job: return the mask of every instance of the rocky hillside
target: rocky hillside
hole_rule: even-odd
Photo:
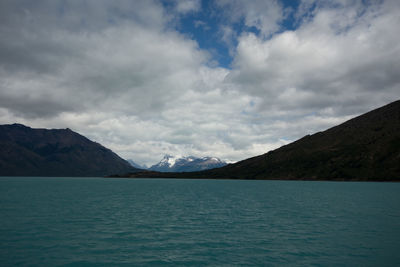
[[[400,101],[396,101],[387,105],[352,119],[344,123],[325,131],[306,136],[294,142],[268,153],[217,169],[187,174],[142,173],[125,175],[131,177],[170,177],[252,179],[319,180],[354,180],[377,181],[400,181]]]
[[[137,171],[131,165],[116,154],[110,150],[69,129],[35,129],[19,124],[13,124],[11,125],[0,125],[0,176],[104,176],[118,173],[133,172]]]

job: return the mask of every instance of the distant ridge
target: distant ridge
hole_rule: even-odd
[[[204,157],[198,158],[200,157],[189,156],[185,157],[177,156],[165,155],[162,160],[158,163],[150,167],[149,170],[153,171],[166,172],[189,172],[205,170],[222,167],[228,164],[215,157]]]
[[[364,114],[325,131],[306,136],[294,142],[273,151],[217,169],[206,171],[190,173],[161,173],[153,172],[121,175],[125,177],[163,177],[241,179],[271,179],[294,180],[347,180],[380,181],[400,181],[400,102],[399,100]]]
[[[143,170],[145,170],[148,168],[144,165],[142,165],[138,164],[131,159],[128,159],[127,162],[132,166],[135,168]]]
[[[119,173],[137,171],[129,163],[110,150],[69,129],[35,129],[19,124],[14,124],[10,125],[0,125],[0,176],[84,176],[88,177],[93,176],[104,176]]]

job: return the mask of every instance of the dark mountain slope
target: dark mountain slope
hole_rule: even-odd
[[[20,124],[15,124],[11,125],[0,125],[0,176],[102,176],[124,172],[132,172],[137,171],[130,164],[108,149],[76,133],[69,129],[33,129]]]
[[[207,178],[270,179],[342,180],[373,180],[377,181],[390,180],[400,181],[400,100],[387,105],[350,120],[342,124],[322,132],[306,136],[292,143],[260,156],[255,157],[214,170],[193,173],[179,174],[180,173],[166,175],[158,173],[152,173],[151,177],[169,177]],[[146,176],[146,173],[129,175],[132,177]]]
[[[400,100],[365,114],[326,131],[307,136],[295,142],[263,155],[240,162],[227,168],[224,172],[229,173],[229,176],[256,178],[303,179],[328,179],[385,180],[400,179]]]

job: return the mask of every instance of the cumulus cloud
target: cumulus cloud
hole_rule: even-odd
[[[280,2],[276,0],[267,1],[261,0],[248,1],[234,0],[217,0],[216,5],[221,7],[224,11],[224,15],[226,20],[232,23],[236,23],[243,19],[244,23],[247,27],[254,27],[261,31],[263,37],[267,37],[279,30],[281,28],[280,23],[284,18],[286,13]]]
[[[38,127],[70,127],[115,150],[123,156],[148,164],[154,163],[163,153],[226,155],[223,151],[213,153],[208,145],[204,146],[203,142],[222,143],[228,147],[232,146],[217,138],[228,127],[224,124],[227,116],[234,116],[235,110],[227,110],[226,105],[246,106],[249,99],[221,90],[220,86],[228,71],[224,69],[207,67],[210,57],[208,53],[199,49],[197,43],[167,27],[169,17],[159,4],[146,1],[136,2],[134,7],[123,1],[111,6],[106,2],[86,2],[86,6],[67,6],[51,1],[29,7],[11,2],[1,10],[8,14],[0,29],[3,37],[0,42],[2,60],[0,66],[1,88],[0,93],[1,117],[3,122],[17,121]],[[139,6],[149,14],[148,21],[138,12],[133,9]],[[84,18],[83,25],[71,25]],[[131,11],[131,17],[126,18],[124,14]],[[122,15],[108,15],[111,11]],[[85,10],[92,10],[85,16]],[[152,13],[156,18],[154,23]],[[15,20],[18,14],[20,20]]]
[[[275,35],[267,40],[253,33],[245,33],[239,37],[233,70],[228,77],[230,84],[239,90],[247,92],[262,99],[262,104],[258,107],[267,114],[276,109],[285,111],[289,114],[306,114],[310,112],[322,112],[325,108],[330,108],[334,116],[356,114],[370,107],[378,106],[399,96],[400,61],[399,40],[400,32],[398,26],[400,18],[398,14],[399,6],[395,1],[365,6],[356,1],[356,4],[334,5],[322,5],[316,8],[312,20],[306,20],[296,31],[286,31]]]
[[[174,26],[181,16],[200,11],[201,1],[171,1],[174,11],[157,1],[34,1],[0,1],[0,115],[0,123],[20,122],[34,127],[71,128],[112,149],[125,158],[131,158],[141,164],[153,165],[165,154],[204,156],[208,155],[234,161],[261,154],[310,133],[328,128],[358,114],[399,98],[400,91],[399,4],[395,1],[365,4],[361,1],[301,1],[299,8],[292,13],[298,27],[291,31],[284,31],[281,24],[289,12],[279,1],[216,1],[214,7],[222,13],[219,28],[222,42],[228,43],[233,60],[232,69],[215,67],[212,54],[200,48],[196,41],[178,32]],[[240,30],[235,26],[242,20],[246,27]]]
[[[178,13],[181,13],[186,14],[186,13],[199,11],[201,8],[201,1],[199,0],[177,0],[176,3],[176,9]]]

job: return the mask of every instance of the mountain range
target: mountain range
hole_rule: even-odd
[[[69,129],[34,129],[20,124],[0,125],[0,176],[92,176],[133,177],[194,178],[239,179],[272,179],[295,180],[354,180],[377,181],[400,181],[400,100],[387,105],[352,119],[325,131],[306,136],[294,142],[267,153],[232,164],[221,167],[225,163],[216,158],[174,157],[167,155],[157,164],[152,166],[149,170],[139,170],[110,150]]]
[[[0,125],[0,176],[82,176],[86,177],[103,176],[119,173],[134,172],[138,170],[130,165],[129,163],[110,150],[69,129],[35,129],[19,124],[13,124],[11,125]]]
[[[124,177],[156,177],[241,179],[272,179],[295,180],[354,180],[377,181],[400,181],[400,100],[387,105],[352,119],[325,131],[306,136],[294,142],[267,153],[216,169],[198,172],[184,173],[142,172],[120,175]]]
[[[202,158],[191,156],[185,157],[177,156],[165,155],[162,160],[158,163],[150,167],[149,170],[153,171],[166,172],[189,172],[206,170],[225,166],[227,163],[215,157],[202,157]]]

